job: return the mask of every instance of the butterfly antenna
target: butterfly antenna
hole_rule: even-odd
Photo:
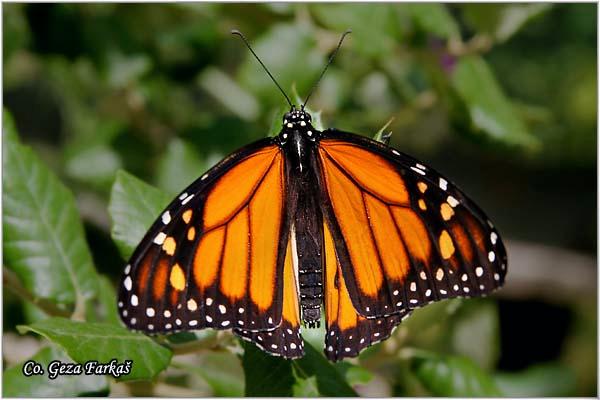
[[[270,72],[258,56],[254,51],[245,37],[240,31],[236,30],[231,30],[231,34],[238,35],[243,41],[253,55],[264,69],[268,75],[279,89],[291,107],[294,107],[291,101],[282,88],[278,83]]]
[[[302,106],[303,110],[314,91],[317,87],[328,68],[331,63],[332,63],[338,52],[346,36],[352,32],[352,30],[348,28],[342,35],[337,46],[332,54],[329,59],[327,63],[316,82],[311,89]]]

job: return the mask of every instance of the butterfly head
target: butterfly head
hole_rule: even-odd
[[[303,136],[305,136],[311,140],[315,140],[317,132],[311,124],[312,119],[310,114],[303,109],[296,109],[294,106],[289,112],[284,115],[282,130],[280,134],[281,141],[285,142],[292,133],[296,132]]]

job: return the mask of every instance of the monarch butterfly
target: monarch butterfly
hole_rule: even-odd
[[[292,108],[283,117],[281,132],[275,137],[262,139],[231,154],[195,181],[167,206],[137,247],[122,275],[118,305],[123,322],[130,328],[151,334],[210,328],[227,329],[271,354],[293,359],[304,355],[300,326],[319,327],[323,305],[326,325],[325,355],[334,361],[357,355],[362,349],[389,337],[394,328],[417,307],[446,298],[480,296],[502,286],[506,273],[507,255],[497,230],[480,208],[447,179],[429,167],[383,143],[353,134],[331,129],[317,131],[305,106],[314,87],[301,107],[296,108],[239,31],[231,31],[239,35],[282,92]],[[318,84],[349,31],[345,32],[319,78]]]

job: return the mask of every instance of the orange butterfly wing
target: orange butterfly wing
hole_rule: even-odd
[[[120,316],[128,327],[153,333],[206,328],[224,329],[239,328],[249,331],[273,330],[281,324],[283,309],[284,260],[289,229],[286,216],[284,158],[280,148],[267,139],[240,151],[229,157],[195,182],[171,203],[152,227],[133,255],[124,272],[119,294]]]
[[[325,309],[326,321],[325,354],[331,361],[337,361],[347,357],[354,357],[363,349],[389,337],[402,318],[408,315],[408,311],[388,316],[368,319],[357,312],[351,301],[339,261],[337,257],[334,242],[327,225],[324,225],[324,253],[326,262],[325,291]]]
[[[298,294],[297,271],[294,271],[292,241],[288,240],[284,265],[282,322],[277,328],[269,331],[251,331],[240,329],[235,329],[234,332],[243,339],[254,342],[260,348],[266,352],[274,355],[283,356],[286,358],[296,358],[304,356],[304,345],[301,334],[299,311]]]
[[[458,189],[430,168],[403,154],[372,140],[336,131],[325,131],[318,147],[323,189],[323,212],[335,245],[335,249],[349,297],[356,311],[367,319],[404,313],[433,301],[452,297],[482,295],[502,285],[506,271],[506,253],[498,234],[482,211]]]

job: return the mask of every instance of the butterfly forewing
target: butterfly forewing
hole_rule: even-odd
[[[269,139],[255,144],[229,157],[195,182],[172,202],[153,225],[134,253],[124,272],[119,293],[120,318],[131,328],[151,333],[203,328],[228,329],[236,327],[251,331],[275,329],[281,323],[283,298],[283,267],[288,229],[286,214],[284,161],[281,149]]]
[[[402,313],[439,299],[461,296],[482,295],[502,285],[506,270],[506,253],[498,234],[482,211],[456,187],[432,169],[393,149],[366,138],[335,131],[325,131],[318,146],[322,180],[323,212],[333,237],[343,276],[352,302],[359,314],[373,318]]]

